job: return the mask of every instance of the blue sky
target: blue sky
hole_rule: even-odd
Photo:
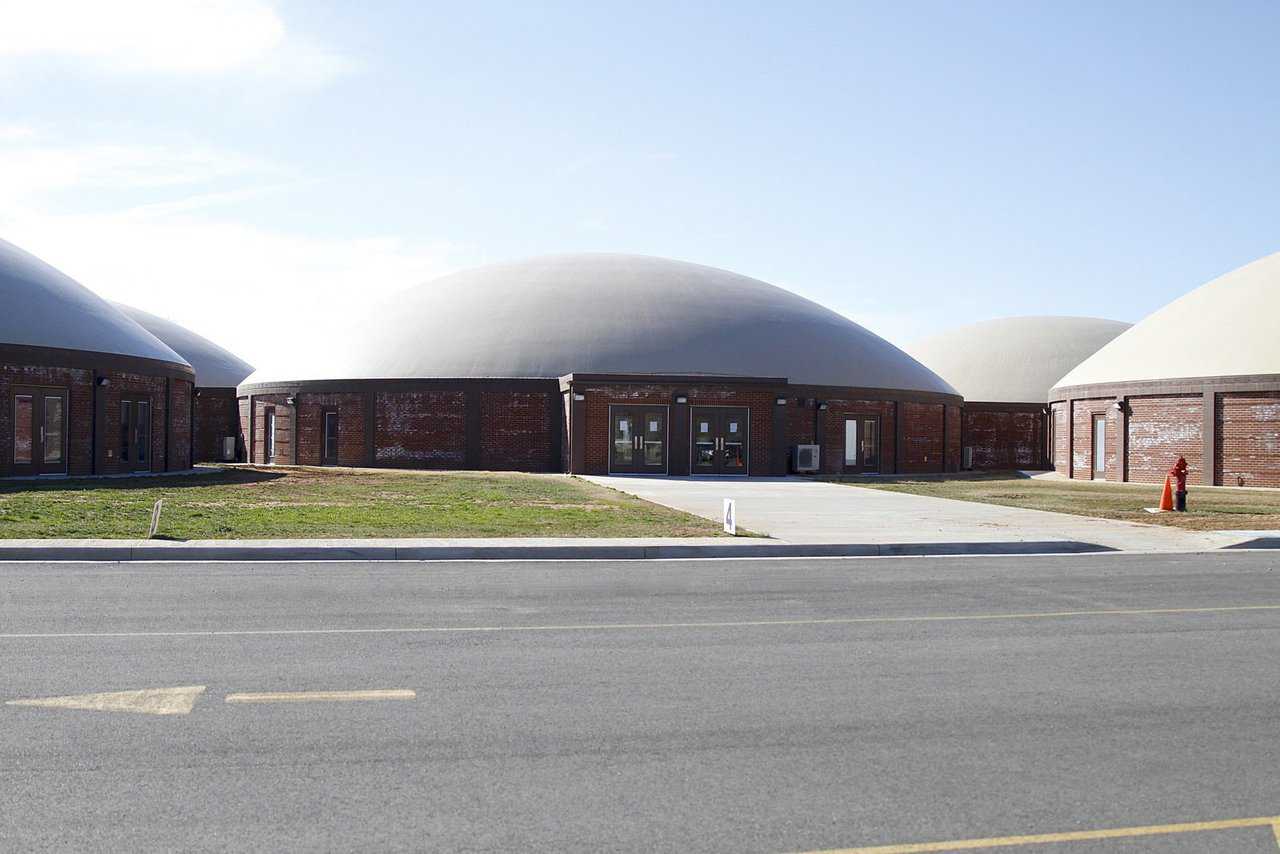
[[[676,257],[733,269],[802,292],[901,344],[952,324],[1012,314],[1089,314],[1133,321],[1214,276],[1280,248],[1280,5],[1272,3],[611,4],[467,4],[145,0],[103,4],[0,2],[0,235],[52,262],[99,292],[183,321],[264,366],[280,355],[298,326],[344,319],[360,305],[448,271],[491,261],[558,251],[630,251]]]

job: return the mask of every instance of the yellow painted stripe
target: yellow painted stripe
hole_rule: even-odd
[[[941,852],[1023,846],[1065,842],[1098,840],[1227,830],[1271,826],[1280,845],[1280,816],[1252,818],[1082,831],[932,842],[835,849],[810,854],[927,854],[931,852]]]
[[[145,637],[225,637],[270,636],[396,634],[584,631],[725,628],[951,622],[1015,620],[1085,617],[1155,616],[1280,611],[1280,604],[1134,609],[1113,609],[975,614],[908,615],[892,617],[803,618],[733,621],[524,625],[390,627],[350,628],[211,630],[203,631],[81,632],[51,633],[0,633],[0,640],[29,639],[120,638]]]
[[[408,700],[417,698],[414,690],[396,689],[386,690],[319,691],[301,692],[276,692],[238,693],[226,695],[225,703],[329,702],[392,700]]]

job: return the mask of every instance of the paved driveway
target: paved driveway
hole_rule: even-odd
[[[738,526],[791,543],[859,543],[892,544],[919,543],[1078,542],[1125,550],[1182,552],[1218,548],[1254,538],[1247,532],[1193,532],[1170,528],[876,490],[799,478],[656,478],[595,475],[586,479],[654,502],[712,519],[720,519],[724,497],[736,499]]]

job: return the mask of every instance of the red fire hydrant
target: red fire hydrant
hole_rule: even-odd
[[[1175,510],[1179,512],[1186,512],[1187,489],[1186,485],[1188,469],[1188,465],[1184,457],[1180,456],[1169,472],[1170,476],[1174,478],[1176,486],[1175,495]]]

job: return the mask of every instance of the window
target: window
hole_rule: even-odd
[[[148,461],[151,442],[151,429],[150,406],[149,401],[137,401],[137,421],[136,432],[137,436],[136,453],[136,460],[140,465]]]
[[[125,400],[120,404],[120,460],[126,462],[131,460],[133,402]]]
[[[852,419],[844,421],[845,426],[844,449],[844,463],[846,467],[856,467],[858,464],[857,453],[858,455],[857,421]]]
[[[337,411],[326,411],[323,415],[323,462],[335,465],[338,461],[338,444],[339,416]]]
[[[44,395],[43,400],[43,463],[48,464],[58,464],[63,461],[64,451],[63,431],[64,421],[64,402],[63,397],[56,395]]]
[[[33,452],[34,399],[32,395],[26,394],[15,395],[14,446],[14,464],[31,464]]]

